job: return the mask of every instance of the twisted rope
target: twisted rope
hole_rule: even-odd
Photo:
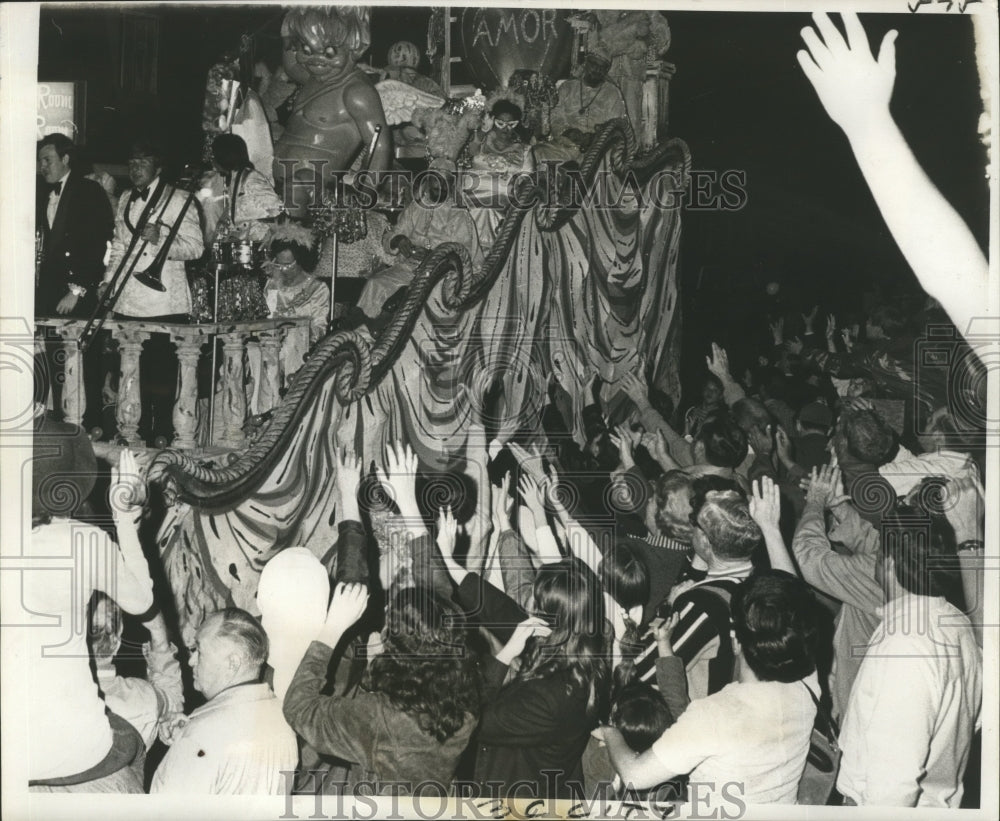
[[[276,462],[291,445],[296,429],[326,382],[333,377],[336,396],[343,405],[355,402],[375,388],[388,374],[408,339],[435,286],[443,280],[442,299],[448,310],[463,311],[478,303],[491,289],[506,264],[525,217],[532,211],[540,230],[555,231],[578,212],[572,204],[553,207],[538,203],[530,210],[516,203],[532,184],[528,178],[520,178],[517,194],[508,206],[492,247],[479,270],[474,270],[468,250],[457,243],[442,243],[426,256],[417,269],[400,312],[380,332],[373,346],[356,331],[340,331],[321,340],[294,378],[285,397],[258,438],[228,465],[218,466],[203,463],[178,450],[163,450],[150,465],[149,480],[162,485],[169,503],[180,501],[205,510],[221,511],[232,508],[250,496],[266,478]],[[686,144],[673,139],[651,154],[635,160],[635,135],[624,117],[603,125],[581,162],[581,179],[591,185],[606,155],[614,172],[621,177],[630,169],[646,174],[680,151],[685,178],[691,164]]]

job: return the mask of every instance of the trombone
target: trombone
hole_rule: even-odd
[[[127,271],[123,272],[142,233],[148,223],[149,214],[136,229],[131,242],[113,276],[80,335],[79,346],[81,352],[86,352],[110,315],[144,251],[148,244],[148,240],[143,240],[129,266]],[[162,269],[166,256],[195,195],[191,192],[157,256],[147,270],[134,274],[135,278],[143,284],[161,292],[165,290],[161,281]],[[160,213],[164,213],[176,190],[175,186]]]

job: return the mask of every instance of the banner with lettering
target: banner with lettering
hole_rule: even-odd
[[[554,79],[566,77],[570,68],[574,35],[567,20],[572,11],[568,10],[529,8],[507,9],[499,8],[466,8],[461,15],[461,35],[463,58],[479,85],[486,90],[493,90],[507,85],[512,73],[519,69],[532,69]]]

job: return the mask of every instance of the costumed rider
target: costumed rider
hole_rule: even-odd
[[[625,117],[627,113],[624,99],[620,90],[608,77],[612,59],[602,47],[597,46],[588,50],[579,77],[567,80],[560,86],[558,99],[550,114],[552,140],[536,146],[536,160],[541,161],[578,161],[590,146],[599,127],[610,120]]]
[[[507,94],[495,97],[484,116],[481,128],[473,135],[469,152],[472,156],[470,175],[477,183],[471,193],[477,205],[469,208],[477,228],[484,255],[488,252],[509,201],[508,188],[514,173],[533,171],[533,159],[529,145],[530,137],[523,123],[523,112],[520,95]]]
[[[310,320],[309,327],[289,328],[282,342],[279,364],[282,385],[286,386],[301,366],[311,348],[326,334],[330,316],[330,292],[327,285],[313,276],[318,250],[313,232],[293,221],[272,225],[267,241],[268,258],[263,267],[268,277],[264,287],[264,297],[272,318],[306,318]],[[260,407],[260,384],[261,362],[259,345],[248,345],[248,361],[254,386],[250,402],[251,412],[257,414],[270,409]]]
[[[432,161],[431,168],[419,180],[413,199],[403,210],[395,227],[390,227],[383,239],[384,249],[397,260],[393,265],[378,272],[367,281],[356,306],[370,319],[378,319],[382,313],[390,313],[395,310],[398,299],[390,299],[409,286],[417,269],[428,253],[438,245],[447,242],[459,243],[468,249],[474,266],[481,264],[482,255],[477,228],[468,209],[454,202],[455,168],[454,162],[444,159]]]
[[[428,77],[419,73],[420,54],[417,46],[407,41],[400,41],[391,46],[387,54],[387,67],[382,73],[381,79],[389,79],[401,81],[419,90],[443,98],[447,98],[444,92],[438,84]]]

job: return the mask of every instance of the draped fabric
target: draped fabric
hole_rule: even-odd
[[[295,545],[304,545],[329,567],[337,534],[337,511],[340,501],[335,482],[335,436],[344,410],[334,396],[332,382],[325,386],[298,426],[292,444],[280,458],[259,490],[228,512],[209,512],[181,504],[169,508],[157,542],[167,576],[175,597],[184,641],[190,646],[198,626],[206,615],[225,606],[235,605],[257,616],[256,592],[258,579],[266,562],[281,549]]]
[[[231,510],[216,513],[184,506],[173,507],[161,531],[160,550],[177,600],[181,623],[189,637],[206,613],[231,602],[256,614],[256,583],[265,562],[285,546],[304,545],[321,559],[332,555],[339,502],[334,481],[334,447],[350,442],[365,462],[382,462],[386,445],[399,438],[409,443],[429,471],[460,471],[470,421],[480,416],[486,388],[500,383],[492,424],[503,434],[537,429],[550,375],[556,375],[582,410],[585,380],[596,370],[605,379],[612,417],[623,403],[613,387],[624,374],[641,366],[650,382],[675,397],[678,392],[679,299],[676,275],[680,212],[643,202],[641,208],[584,206],[566,224],[548,232],[539,227],[534,213],[526,213],[508,256],[486,296],[464,311],[450,311],[443,296],[447,278],[432,289],[413,331],[386,378],[359,400],[343,408],[334,396],[332,376],[302,418],[292,442],[259,489]],[[615,203],[622,191],[610,173],[609,200]]]

